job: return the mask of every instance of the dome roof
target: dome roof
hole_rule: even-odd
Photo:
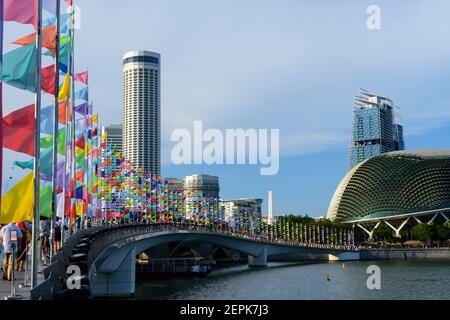
[[[329,207],[327,218],[331,219],[354,220],[373,218],[445,208],[450,208],[450,149],[422,149],[418,150],[398,151],[376,156],[360,163],[348,172],[337,188]]]

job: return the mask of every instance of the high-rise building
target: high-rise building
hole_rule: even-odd
[[[195,174],[190,176],[185,177],[184,181],[186,192],[189,192],[199,194],[202,196],[207,197],[219,198],[220,187],[219,186],[219,177],[202,174]]]
[[[189,218],[197,217],[205,214],[203,207],[207,202],[209,206],[213,205],[218,206],[219,202],[219,194],[220,190],[219,183],[219,179],[217,176],[213,176],[201,174],[194,174],[194,175],[185,177],[184,180],[185,193],[186,213],[186,217]]]
[[[224,219],[232,228],[243,227],[251,229],[255,229],[258,223],[261,222],[261,207],[263,200],[261,199],[237,199],[233,200],[227,200],[222,202],[224,209]]]
[[[105,127],[105,130],[107,134],[107,139],[106,141],[107,145],[111,145],[116,151],[122,153],[122,145],[123,147],[122,140],[122,125],[120,124],[112,124],[110,125]]]
[[[124,55],[123,60],[123,151],[125,158],[153,175],[160,175],[160,159],[161,155],[160,130],[161,124],[160,111],[160,54],[154,52],[144,51],[130,51]]]
[[[349,158],[349,170],[359,163],[374,156],[393,151],[404,150],[403,127],[400,122],[400,109],[396,107],[391,99],[373,94],[365,90],[361,90],[354,100],[352,130]]]

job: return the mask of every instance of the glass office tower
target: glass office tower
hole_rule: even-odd
[[[403,127],[400,121],[400,113],[399,108],[395,106],[392,100],[371,93],[362,89],[355,99],[353,110],[353,117],[352,130],[349,159],[349,170],[359,163],[374,156],[393,151],[404,150]]]

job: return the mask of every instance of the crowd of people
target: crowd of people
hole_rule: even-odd
[[[12,271],[14,267],[19,272],[24,272],[27,256],[27,254],[32,237],[32,223],[28,221],[17,223],[12,223],[5,225],[0,225],[0,261],[2,261],[2,279],[8,281],[12,281]],[[50,258],[50,247],[51,225],[49,219],[44,219],[40,221],[38,233],[39,233],[39,240],[41,260],[41,264],[44,265],[48,263]],[[60,248],[61,238],[61,222],[59,218],[57,218],[54,231],[55,243],[55,252]],[[13,256],[15,256],[15,261],[13,261]]]

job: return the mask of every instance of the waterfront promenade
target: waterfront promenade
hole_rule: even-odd
[[[25,276],[25,272],[16,272],[15,281],[16,294],[17,296],[21,296],[23,298],[20,300],[29,300],[30,298],[30,286],[26,287],[20,288],[20,285],[24,283]],[[11,283],[10,281],[0,280],[0,300],[5,300],[5,297],[9,296],[11,292]],[[38,284],[42,282],[44,278],[42,273],[38,273]],[[28,280],[28,283],[30,283],[30,280]]]

